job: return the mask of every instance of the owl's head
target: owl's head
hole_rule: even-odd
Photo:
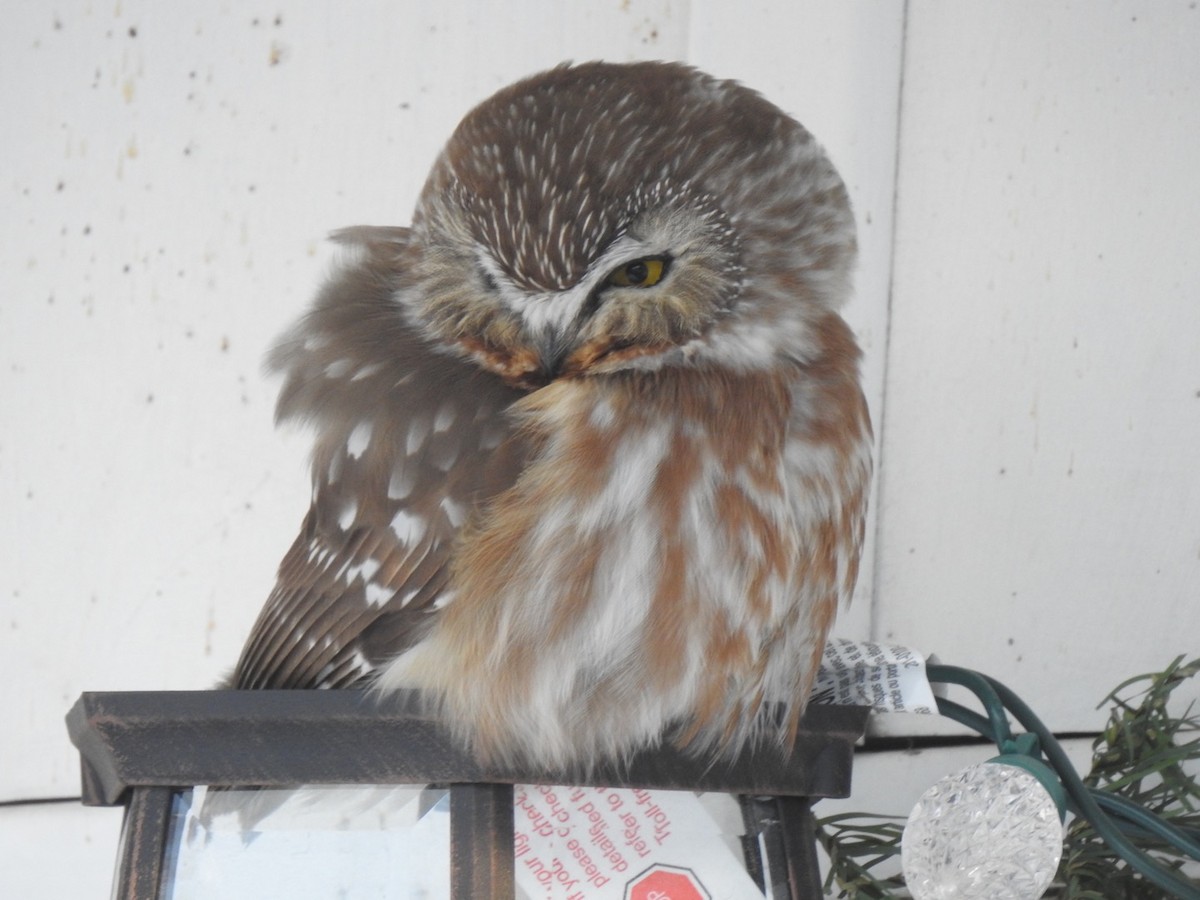
[[[839,307],[848,293],[855,248],[854,224],[843,182],[809,132],[756,93],[734,82],[720,81],[683,65],[663,63],[591,64],[558,67],[505,88],[465,116],[432,170],[415,213],[400,300],[431,339],[477,361],[515,385],[533,387],[554,379],[678,365],[716,366],[745,370],[771,366],[782,356],[803,360],[812,352],[811,323]]]

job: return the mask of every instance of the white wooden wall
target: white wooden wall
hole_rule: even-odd
[[[105,897],[120,814],[31,801],[78,795],[77,759],[61,719],[81,690],[206,688],[231,665],[308,501],[304,436],[272,430],[273,385],[258,368],[271,339],[304,307],[332,256],[322,236],[343,224],[406,222],[425,170],[460,115],[503,83],[566,59],[675,58],[748,83],[800,118],[828,146],[855,199],[863,247],[858,295],[849,313],[868,355],[866,378],[882,450],[869,563],[841,634],[898,641],[1001,677],[1064,731],[1097,726],[1096,702],[1121,678],[1200,649],[1200,273],[1195,246],[1200,234],[1200,12],[1188,0],[1136,3],[779,2],[750,5],[704,0],[502,4],[382,2],[239,4],[69,0],[59,4],[7,3],[0,44],[0,672],[0,896]],[[850,803],[879,811],[902,811],[929,781],[930,754],[918,774],[910,756],[872,762],[871,793]],[[878,725],[891,734],[930,728],[898,718]]]
[[[1178,653],[1200,654],[1200,259],[1195,248],[1200,235],[1200,10],[1189,2],[964,4],[912,2],[907,17],[892,298],[890,309],[873,632],[995,675],[1029,700],[1059,731],[1094,729],[1104,715],[1093,708],[1124,676],[1160,669]]]

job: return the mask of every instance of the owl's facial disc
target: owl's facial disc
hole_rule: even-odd
[[[628,359],[647,356],[671,347],[645,344],[628,335],[619,342],[592,321],[599,315],[605,322],[612,319],[611,308],[615,303],[627,309],[639,304],[650,310],[663,301],[662,293],[669,290],[674,258],[669,252],[640,255],[622,246],[614,253],[607,253],[578,283],[560,291],[534,292],[515,287],[491,259],[481,258],[478,275],[485,292],[501,304],[519,325],[520,348],[532,352],[532,357],[523,357],[528,362],[536,362],[536,371],[523,370],[515,381],[523,386],[538,386],[560,377],[586,375],[604,357],[608,370],[613,370],[616,352]],[[501,362],[501,374],[513,381],[510,363],[493,353],[480,360],[491,369]],[[615,265],[609,257],[622,258]]]
[[[716,209],[706,206],[673,206],[647,210],[633,217],[619,234],[590,259],[581,278],[561,291],[523,291],[507,280],[494,262],[484,263],[497,285],[495,296],[521,320],[524,346],[534,350],[542,379],[548,380],[609,374],[629,369],[654,369],[680,359],[680,346],[706,333],[734,302],[741,284],[738,248],[733,232]]]
[[[599,375],[630,369],[652,369],[683,360],[679,348],[709,331],[732,307],[741,290],[740,248],[735,233],[715,204],[697,202],[649,209],[634,217],[626,232],[589,266],[587,283],[591,288],[570,333],[572,343],[559,368],[560,376]]]
[[[540,347],[545,370],[551,378],[588,374],[595,371],[598,363],[603,359],[609,372],[616,370],[618,353],[624,361],[647,357],[671,349],[671,345],[660,343],[640,343],[631,337],[622,339],[607,335],[591,321],[609,305],[621,302],[622,294],[627,305],[638,302],[636,293],[646,292],[641,301],[651,306],[661,302],[661,293],[669,290],[668,278],[674,259],[669,253],[633,257],[618,264],[596,284],[594,276],[563,295],[547,298],[546,308],[559,314],[542,316],[536,322],[527,316],[535,344]],[[533,313],[536,308],[531,306],[526,310]],[[591,340],[579,340],[589,335]]]
[[[610,239],[587,255],[579,274],[548,290],[535,287],[536,279],[495,246],[457,228],[452,208],[445,219],[422,222],[412,270],[422,288],[411,299],[427,330],[515,386],[533,389],[557,378],[602,375],[629,369],[654,369],[682,359],[680,347],[706,333],[728,312],[741,290],[740,248],[735,231],[710,198],[675,195],[671,202],[637,212],[618,225]],[[527,257],[525,263],[538,271],[539,257]]]

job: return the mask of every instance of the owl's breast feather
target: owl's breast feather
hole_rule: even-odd
[[[734,747],[754,737],[756,712],[765,699],[783,699],[799,715],[839,599],[848,594],[857,560],[867,470],[849,461],[870,436],[857,404],[850,404],[847,423],[796,428],[818,409],[841,415],[847,404],[825,403],[820,394],[843,389],[838,378],[809,386],[804,372],[784,368],[750,375],[673,370],[641,375],[559,381],[524,397],[514,409],[537,450],[514,485],[461,538],[451,579],[452,596],[429,637],[383,670],[377,686],[420,686],[436,698],[444,713],[481,756],[519,757],[546,765],[586,764],[655,741],[669,722],[686,723],[678,738],[697,748]]]

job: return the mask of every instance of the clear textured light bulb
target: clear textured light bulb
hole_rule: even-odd
[[[1042,896],[1054,876],[1062,853],[1063,831],[1060,806],[1043,780],[1054,777],[1042,763],[1025,756],[1009,765],[1009,758],[1003,758],[972,766],[937,783],[923,794],[910,814],[902,839],[903,869],[908,888],[916,900],[1034,900]]]

